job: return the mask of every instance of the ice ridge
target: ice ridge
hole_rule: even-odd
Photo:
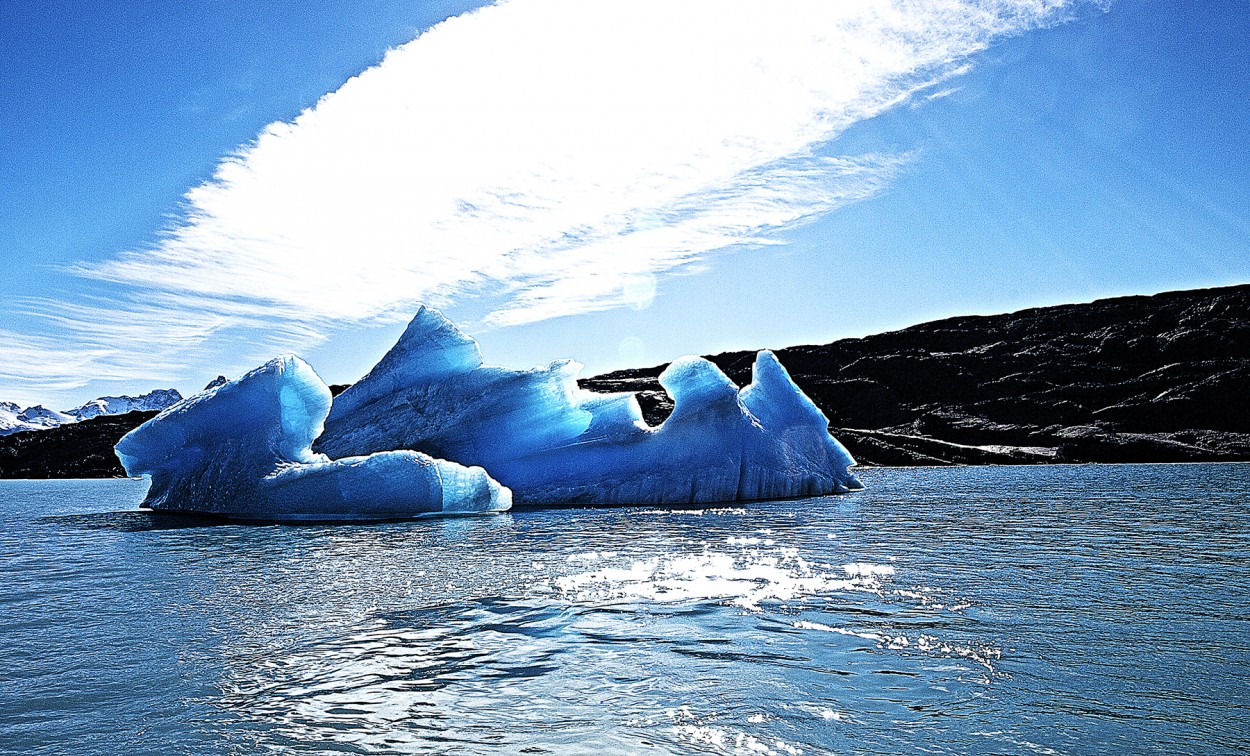
[[[411,448],[466,465],[482,466],[511,491],[518,505],[685,504],[751,500],[837,493],[862,487],[849,469],[855,460],[828,432],[828,420],[794,383],[771,351],[758,353],[752,383],[740,391],[712,362],[692,356],[676,360],[659,379],[674,400],[673,414],[656,429],[646,424],[633,394],[597,394],[580,389],[576,382],[581,365],[562,360],[543,368],[521,371],[484,365],[476,343],[438,313],[422,307],[399,340],[371,372],[335,400],[316,448],[334,458]]]

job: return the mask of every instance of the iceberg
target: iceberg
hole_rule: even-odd
[[[171,406],[121,439],[114,448],[129,476],[151,476],[150,488],[143,505],[155,510],[207,513],[233,518],[275,521],[319,521],[401,519],[424,514],[498,511],[510,508],[512,494],[478,467],[465,466],[409,450],[391,450],[333,460],[310,449],[331,408],[331,392],[307,363],[295,356],[278,357],[236,380],[223,383]]]
[[[657,428],[646,425],[634,394],[597,394],[577,387],[580,364],[560,360],[543,369],[517,370],[485,365],[477,344],[436,311],[422,307],[397,343],[367,375],[335,399],[315,448],[332,458],[356,457],[398,449],[416,450],[464,465],[482,467],[510,490],[518,506],[601,506],[639,504],[698,504],[821,495],[863,488],[848,468],[856,463],[847,450],[829,434],[827,418],[793,382],[771,351],[757,354],[752,383],[740,390],[712,362],[692,356],[674,361],[659,378],[674,401],[673,414]]]

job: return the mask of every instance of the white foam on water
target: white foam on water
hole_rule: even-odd
[[[684,740],[695,744],[723,748],[726,743],[727,735],[726,731],[720,728],[699,726],[699,725],[682,724],[673,726],[672,730],[679,740]]]
[[[965,598],[954,599],[950,604],[946,603],[947,599],[942,597],[950,595],[951,591],[930,586],[919,586],[911,589],[900,588],[891,590],[888,594],[917,601],[920,607],[930,610],[947,610],[953,612],[961,612],[971,607],[973,603]]]
[[[895,568],[891,565],[883,565],[867,563],[849,563],[842,566],[847,575],[854,577],[869,576],[885,576],[895,574]]]
[[[992,738],[1005,741],[1014,745],[1045,756],[1058,756],[1061,752],[1043,745],[1012,736],[1012,734],[1006,731],[999,730],[997,731],[979,731],[970,733],[973,735]]]
[[[792,624],[797,629],[813,630],[857,637],[876,642],[884,642],[885,636],[876,633],[856,631],[845,628],[837,627],[809,621],[801,620]]]
[[[861,638],[877,643],[879,648],[893,650],[915,650],[926,654],[951,658],[964,658],[984,667],[991,673],[996,673],[995,665],[1002,657],[1001,649],[987,646],[979,648],[942,641],[934,636],[925,634],[918,635],[914,642],[904,634],[894,635],[856,630],[803,620],[792,623],[793,628],[804,630],[811,630]]]
[[[741,732],[732,732],[726,728],[693,724],[678,724],[673,726],[672,731],[677,739],[698,746],[710,747],[727,753],[760,754],[767,756],[781,756],[785,754],[796,756],[804,753],[803,749],[779,739],[762,740],[749,733]]]
[[[707,515],[743,515],[749,511],[743,507],[688,508],[684,507],[676,507],[674,508],[657,508],[639,509],[630,514],[635,517],[648,516],[686,516],[701,517]]]
[[[995,665],[1002,657],[1002,649],[988,646],[976,648],[970,646],[948,643],[930,635],[921,634],[916,640],[916,648],[922,651],[953,657],[959,657],[968,659],[984,667],[991,673],[996,672]]]

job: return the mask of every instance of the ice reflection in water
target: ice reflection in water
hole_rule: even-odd
[[[1247,616],[1250,466],[874,471],[863,495],[724,508],[521,512],[503,516],[352,527],[263,527],[155,520],[147,514],[114,512],[141,497],[129,482],[31,483],[0,485],[1,610],[0,752],[97,752],[103,742],[116,752],[659,753],[1138,752],[1227,753],[1250,747],[1244,725]]]

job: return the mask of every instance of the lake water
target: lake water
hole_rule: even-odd
[[[867,491],[844,496],[700,509],[553,510],[363,526],[270,526],[214,524],[135,511],[146,485],[136,481],[0,481],[0,751],[15,753],[776,753],[1232,753],[1250,750],[1250,464],[866,470]]]

